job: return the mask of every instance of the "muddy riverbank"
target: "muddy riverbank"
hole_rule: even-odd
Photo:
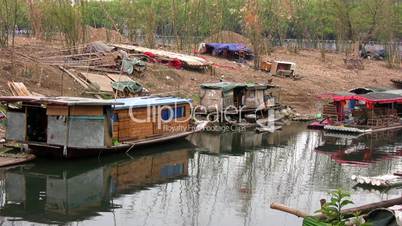
[[[283,49],[275,49],[271,56],[265,56],[264,59],[293,61],[297,64],[296,72],[303,79],[295,81],[285,78],[273,77],[262,71],[257,71],[252,68],[252,62],[241,64],[221,58],[204,55],[202,57],[212,62],[214,66],[214,73],[208,72],[204,73],[186,70],[179,70],[163,65],[149,63],[146,71],[141,75],[133,78],[154,94],[173,94],[193,98],[195,102],[199,101],[199,84],[207,82],[216,82],[220,80],[239,82],[271,83],[282,87],[281,99],[283,104],[291,106],[301,113],[316,113],[320,110],[315,97],[323,92],[345,90],[360,86],[381,87],[392,87],[391,79],[398,79],[402,73],[401,69],[388,69],[383,61],[375,61],[363,60],[364,70],[347,70],[343,62],[344,54],[327,53],[325,62],[323,62],[319,51],[301,50],[296,54]],[[60,44],[25,38],[19,38],[17,41],[15,65],[16,65],[15,75],[12,75],[11,64],[11,50],[5,50],[0,52],[0,95],[11,95],[6,82],[10,80],[24,83],[31,91],[45,95],[56,96],[62,95],[77,96],[83,95],[84,90],[68,76],[56,68],[38,63],[36,56],[42,56],[48,52],[56,51],[64,48]]]

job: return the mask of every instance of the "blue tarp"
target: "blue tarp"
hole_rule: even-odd
[[[250,53],[251,55],[252,51],[252,50],[244,45],[245,44],[235,43],[207,43],[206,45],[207,49],[212,49],[212,54],[215,55],[219,55],[221,54],[226,50],[233,53],[242,51],[243,52]]]

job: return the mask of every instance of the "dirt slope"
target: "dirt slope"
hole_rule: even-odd
[[[347,90],[354,87],[361,86],[392,87],[390,79],[395,78],[402,78],[402,70],[390,69],[386,68],[384,62],[364,60],[365,70],[356,71],[346,69],[343,62],[343,55],[331,53],[326,54],[326,62],[322,62],[319,51],[301,51],[297,54],[287,52],[285,49],[277,49],[269,58],[273,60],[281,60],[292,61],[297,64],[297,73],[304,77],[297,81],[285,78],[273,77],[264,72],[253,70],[251,61],[247,64],[239,64],[225,59],[202,55],[207,59],[214,63],[215,73],[208,72],[204,73],[194,71],[178,70],[163,65],[149,64],[148,69],[143,75],[134,78],[141,83],[153,93],[171,93],[193,98],[197,102],[199,98],[199,84],[206,82],[216,82],[220,79],[237,82],[255,82],[264,83],[269,81],[282,87],[281,99],[284,104],[292,106],[301,113],[315,113],[319,111],[316,101],[316,96],[324,92],[342,90]],[[22,81],[32,91],[46,95],[54,96],[61,95],[63,89],[63,95],[80,96],[84,90],[69,77],[65,76],[61,82],[62,72],[56,68],[36,63],[34,56],[42,55],[47,51],[54,51],[61,47],[56,44],[50,44],[35,40],[19,40],[17,49],[16,62],[16,75],[11,76],[11,51],[5,50],[0,51],[0,95],[11,95],[6,84],[7,80]]]

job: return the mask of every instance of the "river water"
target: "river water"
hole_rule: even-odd
[[[301,225],[301,220],[293,216],[270,209],[270,202],[279,202],[312,214],[319,206],[319,199],[327,197],[327,192],[340,187],[351,192],[356,205],[400,196],[401,192],[396,188],[382,191],[359,188],[349,179],[352,174],[369,175],[379,175],[402,170],[402,132],[397,131],[355,138],[323,133],[319,131],[306,130],[303,124],[293,124],[274,134],[256,134],[252,132],[214,134],[202,133],[194,135],[188,140],[156,147],[96,158],[67,161],[40,159],[28,164],[0,170],[0,220],[8,225],[57,224],[80,225],[203,225],[267,225],[271,226],[294,225]]]

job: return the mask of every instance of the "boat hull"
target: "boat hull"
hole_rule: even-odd
[[[63,146],[48,145],[41,143],[29,143],[28,147],[32,154],[42,157],[63,158],[69,159],[99,156],[104,154],[108,154],[121,152],[134,151],[138,150],[138,148],[142,148],[163,143],[173,142],[177,140],[183,139],[197,131],[188,131],[190,132],[185,132],[167,136],[146,139],[126,142],[122,144],[107,148],[85,147],[86,148],[78,147],[67,147],[66,153]]]

